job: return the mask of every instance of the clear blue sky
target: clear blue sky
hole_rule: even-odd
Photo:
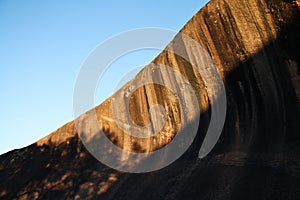
[[[159,27],[179,31],[188,20],[205,4],[208,0],[159,0],[98,1],[85,0],[79,1],[74,0],[69,1],[7,0],[0,0],[0,89],[1,93],[0,104],[1,113],[0,118],[0,154],[16,148],[20,148],[28,145],[45,136],[73,119],[73,112],[72,103],[74,84],[81,65],[93,49],[102,42],[112,36],[130,29],[146,27]],[[115,86],[123,75],[132,68],[150,62],[158,52],[149,50],[142,52],[137,52],[117,62],[111,72],[113,76],[103,80],[107,86]],[[95,99],[97,105],[111,94],[113,88],[98,88]]]

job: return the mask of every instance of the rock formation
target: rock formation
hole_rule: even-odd
[[[211,115],[211,103],[205,82],[187,61],[168,51],[163,51],[151,62],[171,66],[187,78],[196,92],[201,110],[201,119],[197,135],[192,144],[183,156],[169,166],[153,172],[136,174],[121,172],[108,167],[97,161],[84,147],[76,130],[74,121],[68,123],[44,138],[25,148],[12,151],[0,156],[0,199],[7,199],[212,199],[297,199],[300,195],[300,137],[299,133],[300,113],[300,24],[299,1],[287,0],[213,0],[205,6],[184,26],[180,32],[194,39],[208,52],[215,62],[225,84],[227,100],[227,110],[226,119],[221,136],[212,151],[203,159],[198,159],[198,151],[205,137]],[[118,94],[127,90],[139,77],[139,73],[136,77],[110,98],[95,108],[101,128],[115,145],[132,152],[152,152],[166,145],[173,139],[179,124],[181,123],[176,100],[169,91],[161,86],[153,84],[138,88],[130,98],[130,114],[137,124],[144,126],[150,123],[148,111],[151,104],[159,103],[167,109],[168,125],[157,136],[146,138],[137,138],[125,134],[117,125],[111,109],[111,103]],[[185,46],[186,55],[195,54],[191,46]],[[151,70],[150,65],[142,70]]]

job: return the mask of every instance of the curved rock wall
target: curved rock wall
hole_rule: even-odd
[[[227,98],[227,111],[225,124],[220,138],[213,150],[206,158],[201,160],[197,156],[210,121],[212,102],[209,97],[208,89],[203,79],[186,60],[168,51],[163,51],[151,63],[167,65],[178,71],[187,79],[195,91],[201,111],[201,118],[197,136],[193,144],[184,156],[166,168],[154,172],[143,174],[122,173],[104,166],[92,157],[86,150],[79,139],[73,121],[34,144],[21,150],[15,150],[0,157],[0,175],[1,179],[0,188],[0,197],[4,199],[21,198],[26,199],[63,199],[91,199],[95,198],[112,199],[238,199],[246,198],[255,199],[297,199],[300,194],[299,122],[300,62],[300,32],[299,1],[259,0],[212,0],[189,21],[180,32],[192,38],[200,44],[214,60],[225,85]],[[174,137],[182,120],[179,116],[181,112],[174,94],[162,86],[151,84],[137,89],[130,98],[129,108],[132,119],[139,125],[160,125],[161,121],[151,122],[148,110],[151,106],[158,103],[164,106],[167,112],[167,121],[159,135],[144,139],[126,135],[118,126],[112,111],[111,102],[120,94],[125,98],[127,90],[137,82],[141,74],[127,84],[119,91],[96,108],[100,127],[115,144],[124,149],[134,152],[150,152],[160,148],[169,143]],[[201,58],[190,46],[184,46],[185,53],[190,57]],[[166,75],[162,77],[176,85],[176,78]],[[153,65],[149,65],[143,71],[152,70]],[[117,97],[121,106],[124,99]]]

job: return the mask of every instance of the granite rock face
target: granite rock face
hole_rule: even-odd
[[[167,167],[153,172],[137,174],[119,172],[100,163],[86,150],[79,137],[73,120],[44,138],[25,148],[12,151],[0,156],[0,199],[7,199],[297,199],[300,195],[300,137],[299,133],[300,113],[300,23],[299,1],[285,0],[213,0],[204,6],[179,32],[194,39],[206,50],[213,59],[222,78],[226,89],[227,103],[226,119],[221,136],[212,151],[203,159],[198,159],[198,151],[205,137],[210,120],[212,103],[204,80],[193,68],[189,62],[169,51],[162,51],[151,63],[171,66],[187,79],[195,91],[202,112],[197,135],[189,149],[178,160]],[[126,93],[127,89],[134,85],[140,76],[140,72],[136,77],[104,102],[95,108],[100,127],[115,145],[132,152],[152,152],[168,144],[175,136],[181,121],[178,103],[172,93],[162,86],[151,84],[137,89],[130,98],[129,109],[131,117],[137,125],[145,126],[152,123],[148,111],[151,105],[159,103],[166,109],[167,122],[160,133],[150,138],[138,138],[125,134],[118,126],[112,111],[112,101],[120,94]],[[199,57],[192,47],[184,45],[186,55]],[[162,78],[176,85],[178,81],[167,74]],[[145,67],[142,71],[152,70],[151,65]],[[120,104],[124,103],[122,99],[118,99]]]

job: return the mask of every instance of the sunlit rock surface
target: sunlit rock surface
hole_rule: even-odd
[[[201,119],[197,136],[187,152],[170,166],[154,172],[139,174],[119,172],[102,164],[89,154],[78,137],[74,122],[68,123],[44,138],[25,148],[12,151],[0,156],[0,199],[297,199],[300,195],[300,140],[299,129],[300,117],[299,113],[300,91],[300,26],[299,1],[265,0],[213,0],[203,8],[184,26],[180,32],[194,39],[209,53],[215,62],[226,87],[227,103],[227,113],[224,128],[220,138],[212,152],[203,159],[198,159],[198,152],[205,136],[210,119],[211,105],[206,86],[201,78],[185,60],[167,51],[162,51],[152,62],[173,67],[186,77],[196,92],[201,110]],[[119,91],[96,108],[100,127],[117,146],[132,152],[151,152],[168,144],[173,138],[181,122],[177,99],[166,89],[157,85],[148,85],[138,89],[130,99],[130,113],[135,123],[144,126],[151,124],[148,109],[153,104],[160,103],[166,110],[167,121],[160,133],[153,137],[142,139],[127,135],[117,126],[115,118],[112,113],[111,102],[122,92],[125,99],[127,89],[135,85],[135,79],[128,83]],[[189,55],[195,54],[190,46],[185,46],[184,50]],[[142,70],[153,70],[150,65]],[[168,79],[176,84],[176,79]],[[118,99],[121,105],[123,99]]]

